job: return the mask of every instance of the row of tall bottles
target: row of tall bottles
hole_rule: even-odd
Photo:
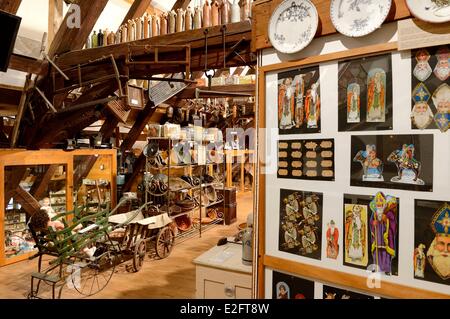
[[[96,31],[89,37],[86,44],[86,48],[92,48],[144,39],[156,36],[221,25],[243,21],[251,18],[251,7],[253,0],[244,0],[241,8],[239,4],[239,0],[233,0],[233,4],[226,0],[206,0],[202,5],[198,5],[193,8],[189,6],[186,10],[180,9],[167,12],[157,15],[150,15],[146,12],[143,17],[130,20],[123,24],[116,33],[108,30],[108,29]]]

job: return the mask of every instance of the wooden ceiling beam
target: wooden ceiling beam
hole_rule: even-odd
[[[48,69],[48,62],[46,61],[38,60],[33,58],[15,54],[13,53],[10,60],[8,68],[11,69],[27,73],[42,75],[46,73]]]
[[[122,25],[126,23],[127,21],[135,18],[142,17],[149,7],[152,1],[153,0],[134,0],[129,10],[123,20],[121,24]]]
[[[21,2],[21,0],[0,0],[0,10],[2,10],[12,14],[16,14],[20,6]]]
[[[74,20],[76,10],[73,4],[70,7],[50,46],[49,55],[51,57],[70,51],[82,49],[96,22],[106,6],[109,0],[91,0],[87,1],[81,1],[78,3],[80,15],[80,28],[72,27],[71,24]]]
[[[177,0],[174,5],[173,4],[172,10],[176,10],[181,8],[181,9],[185,10],[189,5],[191,1],[192,0]]]
[[[75,50],[61,55],[57,62],[58,66],[64,69],[68,67],[75,66],[79,64],[84,64],[111,54],[117,59],[123,59],[128,53],[130,44],[141,46],[141,51],[137,47],[133,48],[133,54],[137,55],[140,51],[145,52],[145,45],[190,45],[192,50],[198,49],[204,53],[205,38],[204,29],[198,29],[189,31],[154,37],[130,42],[95,48],[87,50]],[[227,25],[227,32],[226,41],[228,49],[242,39],[246,42],[251,42],[251,23],[248,21],[244,21]],[[218,46],[223,49],[223,42],[221,26],[209,27],[208,38],[208,47]],[[221,66],[216,69],[223,67],[223,59]],[[165,74],[170,72],[163,72]]]
[[[151,117],[157,108],[151,100],[149,100],[146,105],[144,109],[140,112],[133,126],[129,132],[126,138],[121,145],[121,150],[123,154],[126,150],[131,150],[133,146],[141,134],[146,124],[148,124]]]

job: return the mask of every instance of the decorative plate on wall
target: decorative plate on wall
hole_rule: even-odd
[[[308,0],[285,0],[275,10],[271,17],[269,25],[269,37],[271,42],[275,49],[282,53],[290,54],[299,52],[311,43],[317,30],[319,20],[316,8],[312,2]]]
[[[419,1],[415,0],[407,0],[406,2],[409,9],[414,16],[419,19],[427,22],[434,23],[442,23],[450,21],[450,0],[423,0]]]
[[[382,25],[390,11],[392,0],[332,0],[331,3],[330,13],[332,22],[338,32],[350,37],[361,37],[369,34],[373,32]]]

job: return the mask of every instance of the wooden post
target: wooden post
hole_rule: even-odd
[[[54,38],[56,33],[60,26],[63,19],[63,1],[61,0],[49,0],[49,7],[48,28],[48,45],[50,46]]]

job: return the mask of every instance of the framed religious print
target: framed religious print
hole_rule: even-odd
[[[450,201],[436,201],[415,199],[414,239],[414,252],[413,254],[414,278],[446,285],[450,285]]]
[[[338,67],[338,125],[339,131],[361,131],[392,130],[393,121],[392,116],[392,68],[391,53],[378,56],[361,58],[357,59],[339,62]]]
[[[351,141],[351,175],[350,180],[351,186],[399,189],[433,192],[433,134],[426,134],[424,135],[382,135],[360,136],[352,136]]]
[[[323,299],[340,299],[344,300],[349,299],[374,299],[374,297],[372,296],[367,295],[347,290],[325,285],[323,285]]]
[[[308,280],[278,272],[273,271],[273,286],[272,299],[314,299],[314,282]]]
[[[322,221],[323,193],[305,192],[303,191],[280,189],[280,215],[279,238],[279,250],[293,254],[320,260],[321,256]]]
[[[320,75],[319,66],[302,69],[298,69],[278,74],[278,126],[280,134],[295,134],[320,133],[321,129],[321,102]]]
[[[450,88],[449,84],[450,68],[450,46],[443,46],[424,48],[411,51],[412,75],[412,101],[411,124],[413,129],[438,129],[445,133],[450,127]]]
[[[278,178],[287,178],[311,180],[335,181],[334,162],[334,139],[316,139],[314,140],[284,140],[278,142]]]
[[[387,275],[398,275],[399,231],[399,199],[381,192],[377,192],[374,196],[356,195],[344,195],[344,212],[343,216],[345,228],[343,237],[344,249],[344,265],[383,273]]]

